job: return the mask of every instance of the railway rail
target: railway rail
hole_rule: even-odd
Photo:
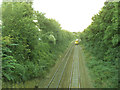
[[[65,71],[65,69],[70,59],[69,59],[71,54],[74,48],[75,49],[77,50],[75,51],[74,50],[74,54],[76,53],[79,54],[79,50],[76,49],[78,49],[79,46],[72,45],[67,52],[63,58],[62,61],[58,67],[56,71],[52,77],[50,81],[47,86],[47,88],[54,88],[58,89],[62,80],[63,74]],[[69,88],[80,88],[80,72],[79,67],[80,69],[79,64],[79,55],[74,55],[72,60],[72,67],[70,73],[71,71],[71,74],[69,78],[69,85],[68,86],[69,90],[71,89]],[[75,86],[71,84],[75,83],[73,81],[73,78],[75,82],[77,82],[78,86],[76,87],[77,86],[73,87]],[[75,81],[74,77],[76,77],[72,74],[76,74],[77,75],[76,79],[78,80],[76,81]],[[77,68],[77,71],[73,70]],[[77,60],[77,61],[74,60],[78,59]],[[76,62],[76,66],[75,64]],[[78,75],[77,73],[78,71]]]
[[[75,49],[74,52],[74,53],[72,66],[70,80],[69,85],[69,90],[70,90],[70,88],[80,88],[80,70],[79,67],[80,69],[79,65],[80,61],[79,58],[80,60],[79,56],[80,58],[79,54],[79,50],[76,50],[80,47],[79,46],[75,46],[76,51]]]
[[[72,43],[72,45],[67,52],[63,58],[61,63],[58,67],[56,71],[50,81],[47,86],[47,88],[57,88],[55,89],[59,88],[60,83],[64,72],[67,64],[69,60],[69,58],[71,54],[72,50],[70,49],[73,49],[74,45]],[[61,71],[61,75],[57,75],[59,71],[60,73]],[[56,79],[58,82],[59,83],[54,83],[56,82]],[[56,78],[60,78],[58,79]]]

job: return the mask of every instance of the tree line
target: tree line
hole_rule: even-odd
[[[32,3],[20,2],[3,2],[2,5],[2,80],[5,82],[20,82],[39,77],[41,78],[45,77],[45,74],[49,71],[50,67],[54,66],[55,62],[59,57],[65,50],[73,39],[73,33],[62,29],[59,23],[54,19],[52,19],[46,18],[44,13],[36,11],[32,8]]]
[[[88,51],[90,54],[89,58],[87,60],[88,66],[90,69],[92,78],[94,82],[94,86],[98,88],[102,88],[100,87],[107,88],[114,88],[118,87],[118,74],[119,68],[120,52],[120,35],[119,28],[120,30],[119,24],[120,16],[119,16],[120,14],[119,9],[120,11],[120,6],[119,2],[106,2],[105,1],[104,6],[99,13],[93,16],[92,19],[93,20],[91,24],[91,25],[88,26],[83,32],[79,34],[82,40],[81,42],[85,49],[86,54]]]

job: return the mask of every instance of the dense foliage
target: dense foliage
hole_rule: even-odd
[[[33,10],[32,5],[32,3],[20,2],[3,2],[2,5],[2,36],[2,46],[3,44],[2,50],[3,54],[2,55],[2,73],[3,81],[7,81],[18,82],[24,81],[38,77],[44,77],[46,72],[48,71],[50,67],[52,67],[55,63],[55,62],[64,51],[72,40],[73,39],[73,35],[72,33],[65,30],[62,30],[59,23],[55,20],[46,18],[44,13],[37,12]]]
[[[89,57],[87,57],[88,64],[88,68],[89,66],[93,78],[92,78],[94,82],[94,86],[97,87],[101,88],[101,87],[105,88],[106,87],[113,88],[118,87],[118,71],[119,67],[118,64],[118,60],[120,60],[120,45],[119,47],[120,41],[120,32],[117,31],[120,29],[120,27],[118,27],[120,16],[117,15],[120,15],[120,12],[117,11],[120,10],[120,6],[119,3],[115,2],[105,2],[104,6],[100,12],[93,17],[92,18],[93,22],[85,29],[83,33],[80,34],[80,38],[82,39],[82,45],[84,46],[85,50],[90,53]]]

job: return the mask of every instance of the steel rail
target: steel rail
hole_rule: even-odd
[[[74,57],[73,55],[73,60],[71,73],[69,86],[69,90],[70,90],[72,81],[73,71],[74,61]],[[80,63],[79,65],[80,61],[80,56],[78,55],[79,61],[78,62],[78,70],[79,76],[78,74],[79,85],[79,89],[80,87],[80,68],[79,70],[80,66],[79,67]],[[78,51],[78,54],[79,54],[80,51]]]
[[[72,46],[73,48],[73,46],[72,44],[71,46],[68,50],[64,57],[63,58],[61,63],[58,67],[56,71],[50,81],[47,86],[47,88],[49,88],[56,75],[56,74],[60,68],[60,66],[64,63],[62,62],[66,59],[65,58],[68,54]]]
[[[62,73],[60,78],[56,89],[59,88],[60,83],[64,72],[67,64],[69,60],[70,57],[68,57],[63,69]],[[70,53],[69,55],[71,55],[72,51],[72,49]],[[73,47],[72,48],[73,50]]]
[[[72,81],[73,71],[74,60],[74,56],[73,55],[73,60],[71,72],[70,81],[69,86],[69,90],[70,90]]]
[[[79,75],[79,79],[78,77],[79,81],[79,89],[80,87],[80,65],[79,67],[80,63],[79,65],[80,61],[80,56],[78,55],[79,57],[78,65]],[[80,50],[80,49],[79,50],[78,52],[79,52],[78,54],[80,53]],[[81,47],[79,45],[79,48]]]

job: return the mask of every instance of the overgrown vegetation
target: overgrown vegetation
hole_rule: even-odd
[[[118,86],[118,71],[119,67],[118,64],[118,60],[120,60],[120,45],[119,47],[120,41],[120,34],[118,31],[120,28],[119,26],[118,28],[120,17],[120,12],[117,11],[120,10],[120,6],[119,3],[115,2],[105,2],[104,6],[100,12],[93,17],[92,18],[93,22],[85,29],[83,33],[80,34],[80,38],[83,40],[81,42],[85,49],[86,50],[85,53],[90,54],[87,58],[87,61],[89,69],[90,69],[92,78],[94,82],[94,87],[101,88],[117,88]]]
[[[73,39],[73,33],[61,29],[60,25],[57,21],[53,19],[49,19],[45,17],[45,14],[37,11],[34,11],[32,7],[32,3],[20,2],[3,2],[2,5],[2,53],[2,78],[4,82],[22,82],[31,79],[39,77],[44,77],[46,73],[55,63],[55,62],[68,46]]]

